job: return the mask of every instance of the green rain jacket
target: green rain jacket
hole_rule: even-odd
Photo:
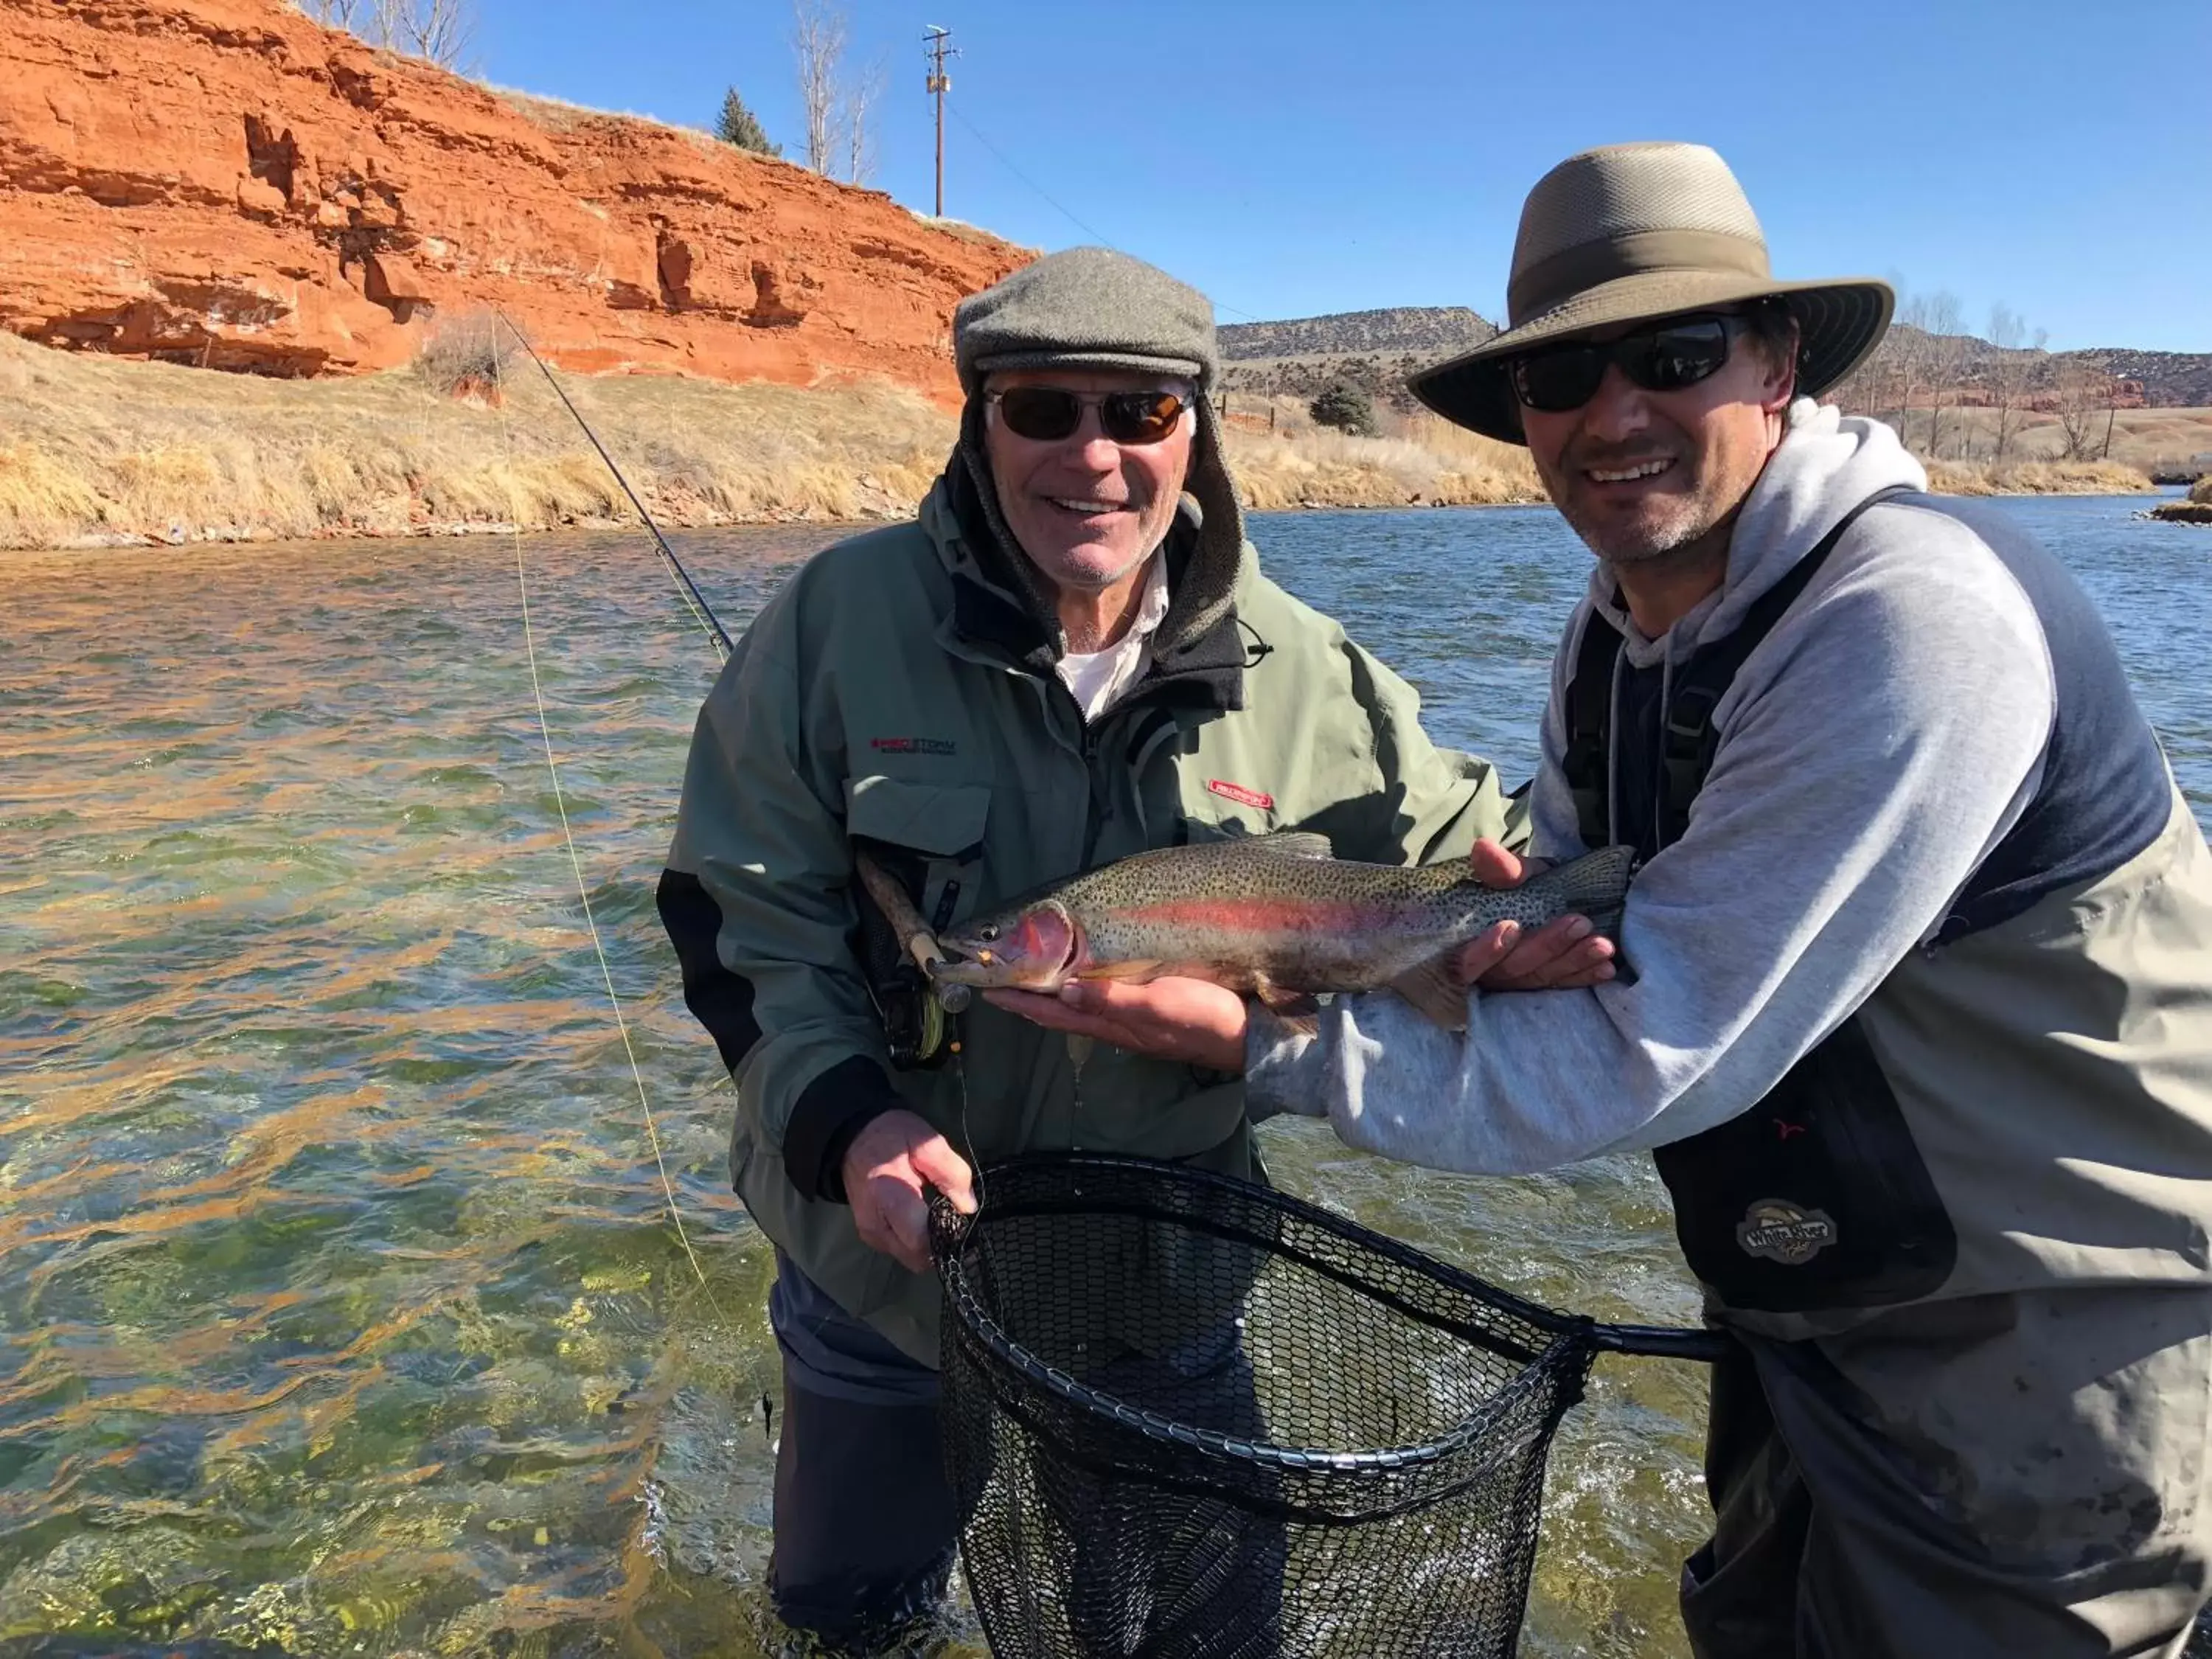
[[[835,1166],[856,1126],[890,1107],[914,1109],[977,1168],[1024,1151],[1077,1149],[1168,1158],[1256,1177],[1242,1084],[1099,1043],[1078,1062],[1068,1040],[976,1000],[959,1020],[960,1058],[940,1068],[896,1072],[860,967],[852,836],[885,843],[921,872],[919,912],[939,930],[1036,886],[1142,850],[1237,833],[1322,830],[1341,857],[1394,864],[1459,858],[1485,834],[1520,844],[1522,820],[1486,763],[1431,746],[1419,724],[1417,694],[1325,618],[1266,580],[1241,538],[1206,534],[1188,507],[1167,543],[1171,601],[1143,679],[1092,725],[1054,672],[1055,651],[957,459],[912,522],[846,540],[812,558],[759,613],[702,706],[659,907],[683,965],[686,1001],[714,1037],[739,1091],[731,1158],[735,1188],[762,1230],[842,1307],[924,1364],[937,1362],[939,1286],[860,1242]]]

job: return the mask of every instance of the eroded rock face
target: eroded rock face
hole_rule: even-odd
[[[438,313],[499,306],[558,364],[589,371],[635,369],[807,384],[843,374],[877,374],[954,396],[948,325],[953,304],[1031,257],[1010,244],[927,225],[888,199],[674,128],[493,94],[476,84],[315,25],[277,0],[0,0],[0,326],[41,343],[284,375],[356,372],[404,363]]]

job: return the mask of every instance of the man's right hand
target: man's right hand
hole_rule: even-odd
[[[915,1273],[932,1270],[925,1185],[936,1187],[963,1214],[975,1211],[970,1167],[927,1121],[911,1111],[894,1109],[881,1114],[861,1128],[847,1150],[842,1164],[844,1188],[860,1238],[870,1247],[890,1255]]]

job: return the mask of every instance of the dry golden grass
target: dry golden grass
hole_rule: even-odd
[[[2163,502],[2152,510],[2152,516],[2166,521],[2212,526],[2212,474],[2208,474],[2191,485],[2185,500]]]
[[[630,510],[604,467],[533,368],[509,366],[503,408],[441,396],[410,371],[346,380],[277,380],[53,351],[0,334],[0,546],[398,534],[520,523],[528,529],[629,518]],[[875,381],[814,391],[661,377],[564,377],[564,386],[658,517],[679,526],[766,520],[845,520],[904,516],[937,475],[955,434],[953,417],[916,393]]]
[[[2148,474],[2136,466],[2115,461],[2027,461],[1996,467],[1988,464],[1939,460],[1926,463],[1931,489],[1939,493],[1967,495],[2084,495],[2149,493],[2153,488]]]
[[[526,529],[625,520],[630,513],[616,484],[527,360],[507,362],[501,406],[445,396],[419,372],[307,381],[268,380],[52,350],[0,335],[0,547],[405,534],[519,525]],[[658,519],[672,526],[781,520],[860,520],[904,516],[927,490],[956,437],[955,418],[917,394],[876,381],[810,390],[661,377],[567,377],[562,383]],[[1357,440],[1298,420],[1278,434],[1231,431],[1230,460],[1255,508],[1496,503],[1542,499],[1524,453],[1432,422],[1406,437]]]
[[[0,333],[0,547],[427,533],[519,524],[526,529],[628,521],[632,514],[614,482],[527,360],[507,363],[501,405],[446,397],[415,371],[312,381],[276,380],[50,350]],[[872,380],[809,390],[660,376],[571,377],[563,383],[657,517],[677,527],[762,520],[868,520],[906,516],[935,479],[957,434],[954,416],[913,392]],[[1315,427],[1293,401],[1278,402],[1270,433],[1266,404],[1237,398],[1229,428],[1229,459],[1254,509],[1493,504],[1545,499],[1527,453],[1425,416],[1389,416],[1388,435],[1365,440]],[[1965,493],[2142,490],[2148,480],[2131,466],[2033,461],[1993,475],[1986,465],[1935,465],[1936,488]],[[2173,411],[2148,411],[2167,440],[2188,431]]]
[[[1231,429],[1227,440],[1228,458],[1247,505],[1262,512],[1300,507],[1359,507],[1425,505],[1472,506],[1543,501],[1542,488],[1523,450],[1492,444],[1494,457],[1474,453],[1445,453],[1405,438],[1359,438],[1321,429],[1277,436]]]
[[[2100,411],[2093,418],[2088,434],[2099,457],[2145,469],[2189,462],[2192,457],[2212,456],[2212,408],[2160,408],[2120,410],[2112,414],[2108,435],[2106,415]],[[1985,461],[1995,453],[1997,412],[1987,408],[1945,409],[1938,437],[1946,460]],[[2018,423],[2008,441],[2008,463],[2059,460],[2065,451],[2064,434],[2057,416],[2047,411],[2027,411],[2014,417]],[[1905,422],[1905,436],[1917,453],[1923,453],[1929,432],[1929,411],[1915,408]],[[1884,410],[1878,416],[1895,426],[1895,411]]]

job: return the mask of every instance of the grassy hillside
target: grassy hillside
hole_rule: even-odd
[[[437,533],[520,524],[530,529],[629,522],[631,511],[584,437],[526,359],[506,365],[501,401],[447,394],[452,374],[418,368],[355,378],[287,381],[52,350],[0,334],[0,546],[22,547]],[[794,520],[838,521],[904,517],[927,490],[956,438],[954,416],[916,393],[876,380],[853,381],[811,390],[658,376],[564,377],[563,385],[657,516],[671,526]],[[1232,421],[1229,451],[1247,498],[1257,507],[1484,503],[1536,498],[1536,482],[1522,453],[1442,428],[1429,441],[1346,439],[1288,413],[1275,434],[1249,415]]]
[[[629,522],[630,510],[599,460],[526,361],[507,365],[501,399],[448,394],[453,377],[431,366],[359,378],[284,381],[52,350],[0,335],[0,546],[84,545],[436,533],[520,524],[531,529]],[[866,520],[905,516],[935,478],[956,435],[953,415],[915,393],[878,380],[856,380],[807,390],[660,376],[567,377],[564,384],[659,519],[677,526],[788,520]],[[1476,437],[1424,414],[1383,414],[1384,435],[1361,439],[1314,427],[1298,398],[1230,397],[1229,459],[1254,508],[1493,504],[1543,499],[1525,452]],[[2148,483],[2133,466],[2042,464],[2005,471],[1939,463],[1936,486],[1966,492],[2141,490]],[[2122,411],[2113,453],[2182,443],[2212,448],[2212,411]]]

